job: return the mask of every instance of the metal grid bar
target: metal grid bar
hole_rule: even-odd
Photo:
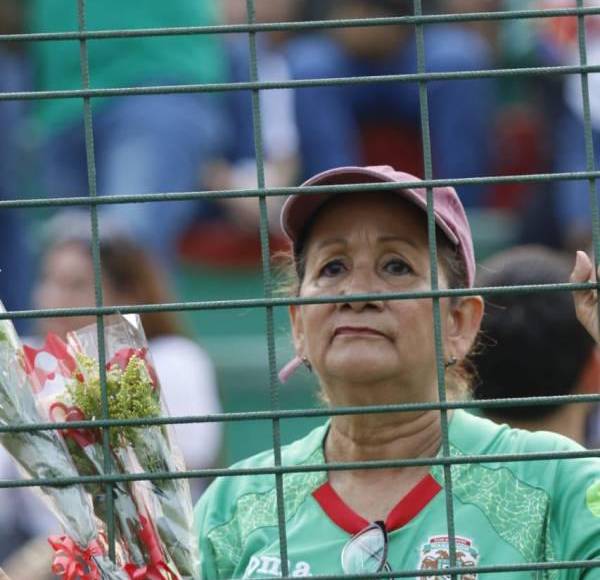
[[[83,102],[86,161],[89,195],[92,199],[97,197],[97,189],[93,124],[91,102],[90,97],[84,97]],[[98,206],[90,206],[90,224],[92,235],[92,242],[91,246],[94,278],[94,293],[97,307],[103,307],[103,297],[98,220]],[[110,419],[108,393],[107,388],[103,313],[97,313],[98,356],[101,391],[101,397],[102,419]],[[115,521],[113,483],[106,480],[105,488],[107,512],[106,516],[109,556],[114,562],[115,556]],[[80,41],[80,64],[83,89],[88,89],[90,85],[90,75],[87,45],[87,40],[83,37]],[[108,476],[113,470],[110,448],[110,428],[102,428],[103,469]],[[80,31],[84,31],[86,27],[86,9],[85,0],[77,0],[77,7],[78,23]]]
[[[2,481],[0,487],[25,487],[35,485],[60,485],[79,482],[104,482],[110,492],[113,482],[224,475],[235,476],[263,473],[274,474],[277,484],[277,499],[283,576],[288,577],[283,490],[283,474],[298,472],[323,471],[323,466],[282,467],[279,420],[284,418],[434,409],[442,410],[443,440],[441,457],[426,459],[328,464],[327,470],[358,469],[426,465],[443,465],[445,480],[448,527],[451,544],[451,568],[445,572],[455,578],[462,570],[457,568],[451,490],[451,466],[461,464],[522,461],[597,456],[597,451],[516,454],[512,455],[449,457],[447,410],[458,408],[485,407],[538,403],[587,402],[600,400],[600,395],[493,400],[482,402],[446,400],[445,392],[439,299],[445,296],[491,295],[513,292],[538,292],[596,288],[596,284],[560,284],[447,291],[438,289],[434,223],[432,210],[434,185],[449,185],[524,182],[545,182],[568,179],[587,179],[590,184],[590,199],[594,229],[594,245],[597,265],[599,253],[600,222],[595,183],[600,174],[596,169],[593,153],[587,74],[600,72],[600,65],[588,65],[586,53],[585,16],[600,14],[600,8],[585,8],[582,0],[577,0],[577,8],[550,10],[522,10],[454,15],[422,15],[421,0],[414,0],[415,15],[405,17],[352,20],[259,24],[254,22],[254,0],[247,0],[248,25],[90,31],[85,31],[85,0],[78,0],[79,31],[73,32],[0,35],[0,41],[40,41],[79,40],[83,88],[79,90],[1,93],[0,100],[70,98],[83,98],[89,190],[90,197],[22,200],[2,200],[0,207],[34,207],[86,205],[90,208],[95,280],[96,309],[32,310],[7,313],[0,318],[25,318],[62,315],[96,314],[98,318],[101,365],[103,371],[104,345],[103,316],[115,312],[181,311],[265,307],[271,400],[271,411],[124,421],[111,420],[108,415],[105,373],[102,371],[103,417],[93,425],[102,428],[107,475],[58,480]],[[297,193],[296,188],[266,189],[264,181],[263,150],[261,139],[260,90],[387,82],[419,82],[427,194],[432,286],[431,292],[378,295],[379,300],[432,297],[440,403],[378,406],[363,408],[279,410],[273,325],[273,307],[292,304],[310,304],[340,301],[337,297],[314,299],[273,299],[266,207],[266,197]],[[260,299],[184,303],[123,307],[103,307],[101,284],[97,208],[100,204],[252,196],[258,197],[261,210],[260,227],[265,296]],[[257,164],[258,189],[239,191],[163,193],[134,196],[123,195],[99,199],[96,194],[91,98],[107,96],[252,90],[253,118]],[[426,83],[430,81],[532,76],[580,74],[584,107],[587,166],[584,172],[439,180],[432,180],[431,155]],[[236,32],[248,32],[251,57],[250,83],[90,89],[86,41],[92,39],[199,34],[226,34]],[[393,24],[415,25],[417,33],[419,66],[417,74],[272,82],[259,82],[255,33],[276,30],[301,30],[364,26],[385,26]],[[273,468],[193,470],[178,474],[148,473],[124,475],[112,474],[108,449],[108,431],[111,426],[187,423],[215,421],[246,421],[260,419],[272,420],[275,463]],[[545,18],[558,16],[576,16],[579,24],[580,65],[576,66],[543,67],[440,73],[425,73],[423,26],[438,22],[468,22],[490,20]],[[475,573],[582,568],[597,566],[595,562],[555,562],[508,566],[482,566],[469,569]],[[429,576],[428,570],[362,575],[375,578]],[[15,428],[0,427],[0,432],[65,428],[66,424],[53,423]],[[352,186],[326,186],[301,191],[308,195],[324,190],[353,190]],[[114,558],[114,529],[108,528],[112,554]],[[108,493],[110,519],[114,519],[112,493]],[[69,422],[70,427],[89,427],[89,422]],[[355,295],[349,300],[366,300],[374,295]],[[386,189],[384,184],[359,189]],[[318,576],[332,579],[338,576]]]
[[[23,310],[0,313],[0,319],[40,318],[58,316],[73,316],[123,313],[121,314],[167,311],[184,311],[258,308],[277,306],[364,301],[374,298],[374,294],[355,294],[344,298],[337,296],[327,296],[304,298],[297,297],[241,299],[153,304],[141,305],[126,305],[79,308]],[[498,295],[510,293],[538,293],[596,289],[597,285],[591,281],[587,283],[566,283],[535,285],[520,285],[497,287],[484,287],[457,289],[441,289],[429,291],[378,294],[377,297],[382,300],[397,300],[484,295]]]
[[[73,485],[79,483],[94,483],[165,480],[170,479],[186,479],[202,477],[235,477],[253,475],[268,475],[321,472],[325,470],[322,464],[310,465],[303,465],[255,468],[221,468],[190,470],[179,472],[145,472],[121,474],[56,478],[49,478],[1,480],[0,487],[24,487]],[[523,462],[587,458],[598,457],[598,450],[591,450],[517,453],[513,454],[469,455],[454,457],[440,457],[409,459],[345,462],[327,463],[326,471],[342,471],[360,469],[387,469],[403,467],[444,466],[496,463],[516,463]],[[370,413],[369,408],[354,413]],[[155,424],[147,420],[146,425]]]
[[[600,72],[600,65],[567,65],[561,66],[530,67],[453,72],[440,72],[388,75],[360,76],[350,77],[294,80],[277,82],[251,82],[192,84],[77,90],[28,91],[0,93],[0,100],[23,100],[65,98],[98,97],[141,95],[224,92],[246,90],[268,90],[306,88],[324,86],[343,86],[360,84],[449,80],[466,80],[488,78],[525,77],[590,73]]]
[[[593,140],[589,88],[589,81],[587,72],[580,75],[581,82],[584,120],[584,132],[586,159],[586,169],[592,171],[596,169]],[[596,178],[590,176],[589,181],[589,194],[592,222],[592,237],[593,255],[595,270],[597,272],[600,258],[600,213],[597,193]],[[583,65],[587,65],[587,55],[586,32],[585,20],[583,15],[577,15],[578,33],[579,62]],[[577,5],[579,8],[583,6],[583,0],[577,0]],[[598,307],[600,313],[600,303]]]
[[[226,199],[265,196],[263,197],[279,197],[293,194],[304,195],[311,195],[326,192],[383,191],[412,186],[410,182],[376,183],[360,185],[331,185],[304,187],[283,187],[231,190],[184,192],[172,192],[141,194],[125,194],[94,198],[79,196],[60,198],[41,198],[17,200],[0,200],[0,208],[51,207],[105,205],[136,202],[143,203],[158,201],[182,201],[200,199]],[[532,174],[501,176],[422,180],[422,187],[434,187],[447,186],[509,184],[516,183],[543,183],[570,180],[587,180],[600,177],[600,171],[581,171],[575,172],[540,174]]]
[[[252,23],[233,25],[220,25],[177,27],[143,28],[112,30],[54,32],[37,33],[0,34],[0,42],[5,41],[17,42],[92,39],[129,38],[207,34],[228,34],[248,32],[301,31],[374,26],[407,25],[446,23],[456,23],[490,21],[518,20],[554,17],[600,15],[600,7],[577,7],[575,8],[537,9],[428,15],[369,18],[339,19],[272,23]]]
[[[420,80],[418,86],[423,158],[424,162],[424,179],[431,179],[433,175],[433,169],[431,143],[431,133],[428,100],[427,80]],[[443,345],[440,300],[439,296],[432,299],[436,373],[437,373],[438,397],[441,403],[446,402],[447,398],[445,375],[445,355]],[[444,493],[445,497],[447,532],[449,540],[449,562],[450,568],[456,568],[457,558],[452,478],[451,465],[446,463],[443,468]],[[432,187],[426,187],[427,209],[427,222],[431,284],[431,290],[435,291],[439,289],[436,231],[434,191]],[[447,409],[440,409],[441,433],[442,437],[441,452],[443,458],[449,458],[451,454],[449,439],[449,418]],[[419,23],[416,27],[417,59],[417,73],[422,75],[425,71],[425,42],[423,24]],[[414,13],[418,18],[422,13],[421,0],[413,0]],[[456,575],[452,573],[451,578],[455,579]]]
[[[469,400],[447,400],[443,402],[391,404],[370,406],[366,409],[362,407],[311,408],[281,410],[275,411],[257,411],[162,417],[147,419],[98,419],[93,421],[85,420],[78,421],[23,424],[14,427],[0,426],[0,433],[11,432],[25,432],[71,428],[75,429],[95,427],[108,427],[166,425],[217,422],[223,423],[230,422],[326,417],[330,417],[362,413],[377,414],[393,412],[410,412],[432,410],[495,408],[536,405],[550,406],[571,403],[579,404],[600,402],[600,394],[594,395],[573,395],[488,399],[479,401]]]
[[[269,238],[269,229],[266,197],[260,194],[258,198],[260,209],[260,237],[264,295],[267,300],[272,299],[273,287]],[[277,375],[277,368],[274,335],[274,319],[273,305],[265,307],[269,387],[271,409],[275,411],[279,409],[279,385]],[[262,131],[263,131],[260,104],[260,91],[256,88],[252,93],[252,113],[256,160],[257,182],[259,189],[265,190],[264,153]],[[275,473],[276,505],[280,548],[281,570],[283,576],[289,575],[283,477],[283,473]],[[281,449],[281,427],[279,417],[272,417],[272,433],[274,460],[274,465],[279,468],[282,464]],[[259,77],[256,38],[256,32],[251,31],[248,35],[250,54],[250,81],[257,82]],[[248,24],[253,24],[255,20],[255,0],[247,0],[246,4]]]

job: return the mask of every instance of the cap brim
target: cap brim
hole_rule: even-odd
[[[309,221],[319,208],[331,198],[340,194],[340,192],[325,192],[312,194],[296,194],[289,197],[283,205],[281,213],[281,225],[284,232],[293,243],[297,241]],[[302,187],[311,186],[334,185],[351,185],[375,183],[394,183],[398,181],[381,171],[365,167],[342,167],[326,171],[314,176],[303,183]],[[400,195],[424,211],[427,212],[426,190],[422,188],[400,188],[388,190]],[[452,243],[458,245],[458,240],[456,235],[447,225],[441,216],[437,215],[434,210],[436,223]],[[406,182],[421,182],[417,178],[406,173]]]

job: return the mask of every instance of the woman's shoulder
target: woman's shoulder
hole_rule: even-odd
[[[218,478],[213,482],[200,500],[199,509],[203,503],[215,506],[221,506],[222,516],[227,517],[226,511],[234,506],[239,498],[249,495],[259,495],[271,492],[275,487],[275,479],[273,475],[275,464],[275,455],[272,449],[257,454],[233,464],[227,469],[230,474]],[[319,465],[324,463],[322,448],[323,439],[327,429],[327,425],[323,425],[314,429],[307,436],[281,447],[281,464],[285,467],[292,467],[300,465]]]
[[[206,574],[211,577],[227,578],[231,577],[250,534],[266,528],[276,528],[279,524],[279,491],[276,478],[273,474],[275,465],[273,451],[268,451],[253,456],[231,466],[228,470],[231,474],[217,479],[202,496],[195,509],[195,530],[200,540],[203,563],[203,569],[210,570],[212,566],[219,570],[218,574]],[[293,470],[283,475],[283,510],[287,519],[294,517],[317,487],[322,484],[326,476],[321,466],[323,462],[322,442],[328,426],[324,425],[314,430],[305,437],[281,448],[281,464],[286,467],[317,465],[317,471]]]
[[[532,453],[580,451],[584,449],[581,445],[570,439],[557,433],[546,431],[531,431],[510,427],[507,423],[499,424],[489,419],[474,415],[463,410],[455,411],[453,419],[450,424],[450,437],[453,444],[464,452],[489,454],[516,453]]]
[[[281,463],[285,466],[291,466],[303,464],[317,453],[320,457],[319,463],[323,463],[323,454],[322,449],[323,441],[328,427],[328,423],[318,426],[302,437],[288,444],[281,446]],[[273,449],[268,449],[237,462],[230,467],[230,469],[253,467],[265,467],[274,465],[274,453]]]
[[[573,440],[558,434],[546,431],[530,431],[513,428],[461,411],[456,413],[451,423],[450,436],[450,443],[453,455],[483,458],[463,465],[462,472],[487,477],[504,478],[522,486],[543,490],[549,496],[554,496],[557,489],[570,485],[584,487],[597,479],[600,472],[600,459],[586,455],[586,450]]]

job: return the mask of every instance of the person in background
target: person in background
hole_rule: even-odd
[[[170,312],[142,313],[141,318],[169,412],[173,416],[214,414],[221,411],[214,368],[206,352],[193,340],[187,336],[175,313]],[[84,212],[68,211],[58,215],[49,226],[49,232],[41,263],[40,275],[34,294],[35,306],[46,309],[95,306],[94,281],[89,216]],[[104,305],[155,304],[173,302],[173,297],[165,284],[163,272],[149,253],[134,242],[115,225],[100,221],[100,251]],[[212,422],[174,426],[175,435],[188,469],[214,467],[218,460],[221,446],[221,424]],[[41,318],[38,325],[41,336],[51,332],[64,338],[68,332],[94,322],[96,317]],[[192,482],[193,495],[197,497],[203,489],[202,479]]]
[[[171,416],[218,414],[221,409],[214,368],[206,352],[187,335],[175,312],[142,313],[141,318],[166,405]],[[39,275],[33,297],[35,307],[45,309],[95,306],[94,281],[89,214],[83,211],[67,210],[56,215],[47,225]],[[9,532],[0,544],[0,561],[15,580],[42,579],[40,570],[49,570],[52,553],[45,537],[60,530],[60,525],[34,490],[20,488],[0,490],[0,528]],[[100,222],[100,249],[104,305],[161,303],[174,302],[159,264],[116,224],[108,220]],[[173,425],[175,438],[188,469],[213,468],[219,461],[222,439],[222,426],[218,423]],[[38,318],[39,343],[47,333],[55,333],[64,339],[68,332],[96,322],[96,317]],[[14,479],[21,477],[13,461],[4,450],[0,448],[0,474],[3,478]],[[193,498],[198,498],[208,483],[200,478],[189,481]],[[23,341],[34,342],[35,337]]]
[[[546,84],[546,93],[539,101],[541,107],[544,100],[550,103],[551,108],[544,140],[550,150],[549,169],[541,172],[568,173],[589,171],[588,161],[593,161],[595,170],[600,164],[600,77],[595,74],[588,74],[587,80],[590,108],[589,126],[591,135],[591,150],[588,158],[586,143],[586,119],[581,76],[577,74],[549,75],[555,79]],[[562,179],[550,183],[529,203],[522,220],[520,239],[523,243],[540,243],[569,251],[589,245],[591,240],[590,184],[588,179]],[[528,36],[536,54],[535,66],[554,67],[580,65],[579,25],[577,15],[566,17],[532,19],[518,23],[524,30],[528,30]],[[600,15],[588,14],[585,18],[586,58],[588,66],[597,66],[600,61]],[[504,0],[510,8],[547,10],[578,7],[577,0]],[[581,4],[585,8],[599,8],[599,0],[586,0]]]
[[[295,96],[303,177],[335,166],[377,162],[402,163],[403,167],[423,176],[423,164],[420,151],[420,113],[418,84],[409,82],[357,83],[345,86],[323,86],[297,89]],[[317,79],[405,74],[417,73],[417,51],[414,25],[333,28],[322,32],[303,35],[291,42],[288,51],[293,79]],[[438,178],[463,178],[487,174],[490,170],[490,129],[495,100],[495,85],[492,79],[466,79],[468,80],[428,82],[428,92],[434,176]],[[427,72],[467,71],[493,68],[492,50],[486,38],[477,29],[453,24],[425,26],[425,59]],[[413,14],[412,3],[401,0],[351,0],[340,2],[327,0],[318,4],[319,17],[334,19],[406,16]],[[475,186],[462,187],[461,200],[468,206],[486,206],[485,190]],[[384,148],[381,141],[394,126],[397,130]],[[367,141],[377,154],[368,159]]]
[[[25,543],[6,560],[3,563],[5,578],[0,573],[0,580],[30,580],[34,578],[37,580],[56,580],[57,576],[52,573],[52,564],[54,553],[45,536],[39,536],[32,539]]]
[[[32,260],[25,210],[0,208],[0,298],[8,310],[23,310],[30,307]],[[22,100],[2,100],[0,104],[0,200],[19,199],[22,195],[26,170],[23,160],[28,146],[26,129],[27,109],[26,102]],[[22,45],[16,43],[0,42],[0,93],[25,91],[30,88],[30,73],[28,60],[22,49]],[[0,4],[0,34],[13,34],[23,32],[23,8],[17,0],[3,0]],[[27,331],[27,326],[25,320],[17,320],[16,326],[20,332]]]
[[[579,75],[564,75],[563,80],[562,109],[556,125],[554,172],[563,173],[589,171],[586,147],[584,101],[582,90],[582,81]],[[579,247],[586,247],[591,241],[590,185],[587,179],[560,181],[555,183],[552,192],[555,214],[563,247],[569,251]],[[580,64],[578,17],[546,19],[539,25],[541,40],[545,45],[548,56],[548,64],[556,66],[576,66]],[[600,162],[600,78],[594,74],[590,74],[587,81],[590,106],[590,127],[592,142],[591,154],[594,160],[594,170],[598,169]],[[600,15],[587,15],[585,19],[587,65],[600,65]],[[544,0],[540,3],[545,9],[577,7],[577,0]],[[585,0],[584,6],[588,8],[600,7],[600,0]]]
[[[456,14],[486,12],[493,12],[505,9],[503,0],[434,0],[427,5],[431,8],[431,13],[443,13]],[[492,47],[496,46],[499,31],[497,21],[491,19],[462,22],[461,25],[475,29],[488,40]],[[425,11],[428,8],[424,6]]]
[[[267,90],[260,93],[260,106],[265,177],[266,187],[288,187],[294,184],[299,167],[298,135],[294,110],[294,93],[289,90]],[[257,187],[257,172],[253,120],[252,92],[248,91],[230,91],[223,97],[228,116],[235,129],[229,132],[231,139],[225,149],[223,158],[210,163],[207,174],[208,184],[211,189],[249,189]],[[282,82],[290,79],[290,70],[285,48],[290,38],[290,31],[271,31],[258,34],[256,38],[258,77],[261,82]],[[250,54],[247,33],[227,35],[225,43],[228,59],[228,82],[250,82]],[[256,198],[234,198],[218,201],[226,218],[232,220],[239,229],[257,231],[259,219],[259,205]],[[257,2],[255,8],[255,21],[261,23],[286,22],[297,20],[301,12],[302,0],[278,0],[274,2]],[[248,23],[246,0],[225,0],[222,4],[225,24],[238,25]],[[277,217],[281,204],[280,198],[267,199],[271,226],[277,233],[279,229]]]
[[[196,91],[178,94],[144,94],[92,99],[94,143],[97,188],[99,195],[136,194],[193,191],[198,190],[198,173],[202,177],[204,165],[221,151],[227,131],[219,96]],[[211,34],[132,37],[91,40],[87,43],[90,88],[95,89],[145,86],[214,83],[225,79],[225,58],[219,36]],[[40,143],[45,189],[52,196],[79,196],[88,194],[88,181],[82,99],[44,99],[36,102],[35,123]],[[110,30],[211,25],[219,22],[215,0],[148,0],[141,5],[135,0],[108,0],[85,3],[86,30]],[[188,202],[157,202],[101,207],[101,213],[123,222],[139,243],[171,266],[179,237],[186,224],[212,212],[212,204],[195,200]],[[32,43],[30,52],[35,69],[36,90],[74,90],[82,87],[79,41]],[[30,0],[29,32],[78,31],[77,3],[60,0]]]
[[[478,378],[474,391],[475,398],[479,400],[502,398],[557,396],[600,393],[600,349],[577,320],[571,292],[546,292],[494,294],[486,297],[486,310],[481,327],[483,346],[474,360]],[[477,286],[486,287],[564,283],[568,280],[572,265],[569,257],[557,251],[540,246],[520,246],[501,252],[480,264]],[[483,414],[494,421],[534,431],[545,430],[557,432],[585,445],[588,441],[586,429],[593,406],[589,403],[484,407]]]

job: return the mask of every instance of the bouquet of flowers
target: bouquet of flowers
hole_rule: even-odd
[[[66,579],[90,579],[171,580],[197,578],[199,566],[196,542],[192,533],[192,503],[187,480],[166,478],[152,481],[119,482],[112,485],[118,565],[105,558],[105,537],[97,531],[107,527],[107,504],[104,483],[42,489],[51,497],[58,494],[62,502],[56,511],[62,515],[66,534],[63,538],[49,538],[56,553],[53,570]],[[5,389],[0,388],[0,420],[5,406],[9,416],[13,414],[2,398],[14,396],[17,384],[28,394],[25,398],[38,415],[27,414],[20,422],[33,423],[48,420],[40,410],[47,407],[49,417],[55,421],[65,422],[86,420],[93,421],[103,417],[103,390],[101,386],[101,374],[105,374],[108,414],[111,419],[153,419],[166,413],[158,380],[138,316],[118,316],[106,317],[104,332],[105,356],[105,373],[100,373],[97,326],[93,325],[68,335],[66,343],[51,334],[42,348],[20,347],[10,323],[6,323],[6,342],[11,345],[11,358],[4,361],[0,342],[0,372],[18,372],[11,367],[18,367],[21,383],[16,382],[14,376],[7,377]],[[139,427],[124,426],[108,428],[108,459],[105,455],[101,428],[80,428],[12,434],[14,442],[6,435],[0,435],[0,441],[12,454],[11,445],[21,450],[31,448],[32,461],[20,460],[25,470],[35,477],[60,477],[146,472],[174,472],[183,470],[183,462],[168,427],[155,425]],[[28,446],[28,437],[50,437],[62,454],[62,462],[58,461],[56,452],[52,457],[37,441]],[[56,365],[50,372],[38,364],[40,355],[49,355],[54,358]],[[84,518],[72,506],[78,501],[88,510]],[[84,568],[67,573],[74,562],[85,562]],[[31,469],[31,463],[44,465],[44,471]],[[60,387],[56,389],[56,375],[61,375]],[[49,394],[49,383],[54,384],[55,392]],[[15,357],[20,357],[22,364],[14,365]],[[67,493],[78,496],[73,501]]]
[[[98,529],[90,499],[81,486],[69,485],[59,487],[45,486],[41,488],[44,497],[61,522],[65,532],[64,536],[49,539],[57,554],[53,567],[53,572],[66,578],[77,578],[126,580],[128,576],[106,557],[106,543],[102,531]],[[0,323],[0,424],[4,426],[18,426],[47,422],[47,417],[36,401],[30,380],[26,371],[23,350],[11,322],[3,319]],[[0,441],[28,477],[40,479],[74,478],[78,473],[60,435],[54,430],[27,432],[7,432],[0,434]],[[0,303],[0,311],[5,311]]]
[[[161,394],[159,381],[153,366],[139,317],[108,317],[105,328],[106,365],[109,414],[112,419],[155,418],[167,413]],[[171,560],[179,575],[192,578],[198,568],[198,560],[196,542],[191,532],[193,513],[188,482],[182,479],[162,479],[137,483],[134,497],[143,497],[143,502],[149,512],[165,552],[166,560]],[[110,429],[110,446],[117,469],[126,472],[175,472],[183,470],[183,463],[179,450],[174,443],[171,430],[164,426],[151,425],[142,427],[120,427]],[[69,335],[68,344],[75,357],[77,368],[67,388],[66,400],[69,406],[78,410],[81,416],[92,420],[101,417],[101,391],[97,356],[98,350],[96,325],[92,325]],[[144,527],[142,518],[139,524]]]

